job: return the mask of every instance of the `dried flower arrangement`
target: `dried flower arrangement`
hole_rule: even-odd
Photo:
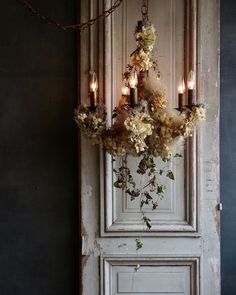
[[[90,93],[91,107],[80,106],[75,113],[75,119],[82,132],[95,144],[102,144],[105,150],[114,157],[122,157],[122,163],[120,167],[114,170],[117,179],[114,183],[115,187],[124,191],[133,200],[140,197],[140,210],[143,212],[143,206],[150,205],[154,211],[159,205],[155,196],[162,198],[165,191],[165,185],[161,184],[157,176],[165,176],[174,181],[174,175],[172,171],[167,169],[166,171],[158,168],[154,160],[155,157],[159,157],[165,162],[170,161],[172,157],[182,157],[176,150],[184,140],[192,135],[195,125],[205,118],[205,109],[203,105],[197,105],[181,106],[178,111],[170,111],[167,106],[168,103],[165,91],[159,81],[160,74],[158,68],[157,63],[152,57],[152,53],[156,39],[156,32],[154,26],[148,22],[139,21],[135,31],[135,36],[137,47],[135,51],[131,54],[130,62],[127,67],[127,71],[123,75],[125,84],[119,104],[113,111],[113,121],[112,126],[108,127],[105,108],[102,102],[97,103],[96,96],[96,78],[93,73]],[[127,164],[127,155],[140,158],[136,172],[141,176],[146,175],[149,180],[147,184],[143,187],[138,187]],[[143,213],[143,221],[147,228],[151,230],[151,220]],[[141,248],[141,241],[137,239],[137,249]]]

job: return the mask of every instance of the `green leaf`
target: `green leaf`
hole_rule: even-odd
[[[141,249],[143,246],[143,244],[141,240],[139,239],[134,240],[136,241],[136,249],[137,251]]]
[[[166,176],[172,180],[176,179],[174,177],[174,176],[173,172],[170,170],[169,169]]]
[[[119,181],[117,181],[113,183],[113,186],[117,188],[121,188]]]
[[[177,158],[182,158],[184,156],[180,155],[182,154],[176,153],[174,157]]]
[[[142,200],[140,204],[140,208],[144,208],[143,207],[146,202],[147,201]]]
[[[166,188],[166,186],[164,185],[158,185],[157,188],[157,193],[158,195],[163,194]]]
[[[151,226],[151,221],[148,217],[144,216],[143,219],[144,222],[148,229],[151,229],[152,225]]]
[[[132,195],[132,194],[130,190],[131,189],[128,189],[124,192],[130,195],[131,197]]]

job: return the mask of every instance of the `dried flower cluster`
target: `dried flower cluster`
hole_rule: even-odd
[[[116,110],[117,114],[115,122],[111,128],[106,128],[106,123],[105,118],[96,112],[89,112],[88,108],[76,112],[75,117],[79,127],[84,133],[87,136],[91,139],[93,143],[98,144],[102,141],[107,152],[114,156],[123,156],[127,154],[138,157],[145,153],[156,157],[160,157],[165,161],[170,159],[172,154],[176,151],[175,147],[179,145],[184,139],[192,135],[193,130],[197,123],[205,118],[205,108],[201,105],[193,106],[191,110],[187,109],[179,115],[173,113],[165,112],[165,109],[159,112],[154,112],[152,108],[142,106],[132,109],[128,106]]]
[[[131,65],[136,68],[137,68],[141,71],[147,71],[153,66],[153,62],[151,58],[151,53],[153,49],[156,39],[156,35],[155,28],[151,25],[146,25],[146,26],[141,22],[139,22],[137,27],[136,28],[135,38],[136,38],[137,49],[135,50],[131,56]]]
[[[100,139],[103,134],[106,130],[106,128],[105,111],[101,111],[101,107],[95,112],[91,112],[89,108],[81,106],[78,110],[75,111],[75,120],[78,126],[85,135],[91,140],[93,144],[98,144],[100,143]]]

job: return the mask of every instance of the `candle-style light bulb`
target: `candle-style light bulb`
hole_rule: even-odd
[[[123,86],[121,90],[122,94],[122,96],[128,96],[129,90],[130,89],[126,86]]]
[[[181,112],[182,112],[184,104],[184,97],[185,87],[185,83],[183,79],[181,79],[178,86],[178,107]]]
[[[178,93],[180,94],[184,94],[185,90],[185,83],[183,79],[181,79],[178,86]]]
[[[128,101],[129,89],[127,86],[123,86],[121,89],[121,94],[122,94],[121,98],[119,102],[119,106],[123,106],[123,105],[127,104]]]
[[[93,71],[91,71],[90,74],[90,105],[92,109],[96,108],[97,102],[97,97],[98,83],[97,76],[95,72]]]
[[[89,74],[91,75],[90,82],[90,91],[92,92],[97,91],[98,87],[98,82],[96,73],[93,71]]]
[[[193,90],[195,87],[195,75],[194,71],[191,70],[188,75],[188,89]]]
[[[136,71],[133,71],[130,76],[129,78],[130,94],[130,103],[133,108],[138,103],[137,98],[137,91],[138,79]]]
[[[193,105],[194,101],[194,97],[195,81],[195,73],[191,70],[188,75],[188,104],[190,108]]]
[[[133,71],[130,76],[129,80],[129,84],[131,88],[135,88],[137,86],[138,82],[137,74],[136,71]]]

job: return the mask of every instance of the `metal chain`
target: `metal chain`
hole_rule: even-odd
[[[55,20],[43,15],[28,2],[25,0],[15,0],[17,1],[31,14],[34,16],[38,17],[40,20],[48,25],[56,26],[57,28],[62,30],[71,32],[79,30],[81,31],[91,26],[95,23],[102,19],[106,18],[110,15],[120,6],[123,1],[124,0],[116,0],[112,6],[107,10],[104,10],[102,14],[101,14],[95,18],[91,19],[86,22],[78,24],[65,25],[56,21]]]
[[[143,21],[144,23],[148,23],[149,19],[149,0],[143,0],[143,4],[141,8],[141,10]]]

